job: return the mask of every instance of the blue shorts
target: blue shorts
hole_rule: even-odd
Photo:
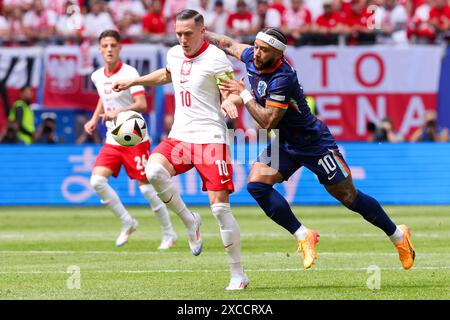
[[[270,144],[258,157],[256,161],[267,165],[281,173],[285,181],[289,179],[298,169],[304,166],[316,174],[321,184],[332,185],[340,182],[347,178],[350,174],[350,170],[343,157],[337,148],[330,148],[326,149],[320,154],[315,154],[307,155],[303,154],[299,155],[295,150],[290,150],[284,147],[278,148],[279,152],[278,160],[274,157],[272,157],[272,150]]]

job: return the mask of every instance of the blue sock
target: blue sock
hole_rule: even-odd
[[[358,193],[356,198],[352,204],[347,208],[362,215],[364,219],[371,223],[372,225],[376,226],[384,231],[388,236],[392,235],[395,231],[397,227],[382,208],[377,200],[357,190]]]
[[[251,182],[247,184],[247,190],[253,197],[269,218],[293,234],[300,228],[301,224],[294,214],[285,198],[270,185],[268,184],[257,182]]]

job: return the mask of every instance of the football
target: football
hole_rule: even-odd
[[[112,136],[116,142],[123,146],[134,146],[142,142],[145,137],[147,133],[147,126],[145,120],[141,114],[137,112],[133,111],[123,111],[125,112],[120,112],[114,121],[114,128],[111,132]]]

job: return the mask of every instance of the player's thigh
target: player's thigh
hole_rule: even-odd
[[[123,147],[122,154],[122,161],[128,176],[132,179],[137,180],[142,180],[146,179],[145,167],[149,158],[150,154],[150,145],[149,141],[145,141],[135,146],[129,147]]]
[[[109,178],[112,174],[112,176],[117,177],[120,171],[122,165],[122,161],[121,150],[126,147],[116,146],[108,144],[104,144],[100,150],[96,158],[92,172],[92,175],[100,175]]]
[[[112,174],[113,176],[113,170],[112,170],[109,168],[101,166],[95,166],[92,171],[92,175],[97,175],[102,176],[106,178],[109,178]]]
[[[279,182],[286,180],[301,167],[301,163],[295,160],[288,152],[281,148],[273,149],[272,145],[269,145],[258,157],[256,161],[252,166],[248,179],[248,182],[259,182],[272,185]]]
[[[233,174],[233,168],[230,160],[228,147],[224,144],[207,144],[197,147],[201,145],[196,145],[193,152],[194,165],[201,177],[203,184],[202,191],[228,191],[229,193],[234,192],[234,185],[232,180]]]
[[[334,185],[338,184],[346,179],[350,174],[350,170],[348,166],[343,157],[338,150],[329,149],[327,152],[318,156],[312,156],[302,157],[301,160],[302,164],[314,173],[315,173],[318,178],[320,183],[324,185]]]
[[[272,185],[279,182],[284,180],[282,174],[278,171],[263,163],[259,162],[255,162],[252,166],[248,178],[248,182],[258,182],[267,184]]]
[[[160,143],[153,151],[149,159],[149,163],[158,163],[164,166],[165,168],[172,176],[183,173],[193,168],[193,162],[191,158],[191,144],[182,142],[177,140],[168,138]]]

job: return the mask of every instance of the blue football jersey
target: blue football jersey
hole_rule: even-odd
[[[337,149],[335,141],[328,128],[322,121],[312,114],[307,104],[302,87],[299,83],[296,72],[283,57],[272,70],[257,70],[253,63],[254,46],[245,49],[241,55],[241,61],[245,63],[247,70],[247,74],[252,92],[259,104],[264,107],[274,107],[287,109],[285,114],[276,127],[279,131],[280,146],[293,151],[298,154],[311,155],[316,155],[328,152],[328,148]]]

